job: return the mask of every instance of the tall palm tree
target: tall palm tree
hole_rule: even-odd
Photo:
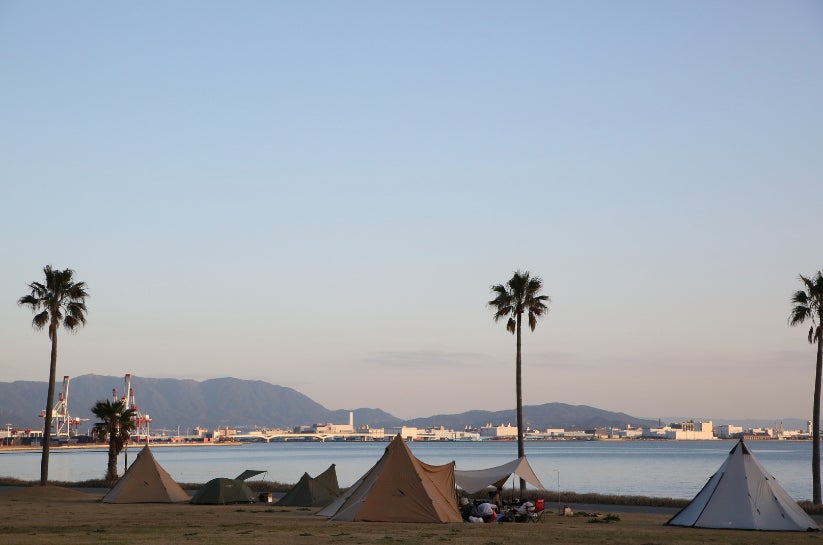
[[[523,314],[527,314],[529,327],[533,332],[536,327],[538,319],[549,311],[547,304],[551,301],[550,297],[540,293],[543,287],[542,279],[538,277],[531,277],[528,271],[516,271],[506,284],[491,285],[491,290],[495,297],[487,304],[495,310],[493,318],[495,322],[507,317],[506,327],[509,332],[516,335],[516,412],[518,436],[518,457],[524,456],[524,441],[522,387],[521,327]],[[521,497],[525,489],[525,482],[521,479],[520,483],[521,491]]]
[[[108,442],[109,446],[107,468],[105,479],[107,483],[112,483],[118,478],[117,467],[117,457],[127,443],[136,426],[134,419],[136,415],[134,410],[126,407],[126,402],[122,400],[113,401],[104,399],[103,401],[97,401],[91,409],[92,413],[102,421],[94,425],[94,432],[101,442]]]
[[[51,345],[50,367],[48,389],[45,412],[40,485],[45,486],[48,480],[49,453],[53,416],[57,355],[57,331],[61,324],[67,329],[72,331],[85,324],[87,309],[84,300],[89,296],[84,282],[74,282],[74,271],[70,269],[58,270],[48,265],[43,268],[45,283],[33,282],[28,285],[30,293],[18,299],[18,305],[30,307],[35,314],[32,324],[35,329],[39,330],[47,326]]]
[[[793,306],[789,318],[789,324],[793,326],[802,324],[808,320],[812,323],[808,333],[808,343],[817,344],[816,365],[812,419],[813,449],[812,454],[813,504],[821,504],[820,444],[821,375],[823,371],[823,333],[820,328],[823,323],[823,272],[818,271],[811,279],[800,274],[799,278],[805,289],[794,292],[791,299]]]

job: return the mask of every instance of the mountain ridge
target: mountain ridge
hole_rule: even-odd
[[[403,420],[377,408],[329,409],[294,389],[258,380],[249,380],[226,377],[197,381],[189,379],[152,378],[132,375],[131,384],[135,391],[135,403],[141,411],[152,416],[152,431],[171,430],[201,426],[213,429],[220,427],[243,428],[284,428],[321,423],[347,423],[351,411],[357,426],[385,427],[402,425],[459,429],[482,426],[487,424],[500,425],[516,422],[514,409],[494,411],[472,410],[457,414],[442,414]],[[571,429],[587,429],[606,426],[625,427],[629,425],[639,427],[654,425],[656,421],[582,405],[571,405],[554,402],[540,405],[524,405],[524,424],[534,429],[560,428]],[[9,423],[15,428],[38,429],[43,425],[38,415],[42,412],[47,388],[47,381],[0,382],[0,422]],[[122,395],[123,377],[88,374],[71,378],[69,393],[69,411],[71,416],[83,419],[79,432],[84,433],[95,420],[90,409],[97,400],[110,398],[113,387]],[[58,382],[56,390],[62,392],[62,384]]]

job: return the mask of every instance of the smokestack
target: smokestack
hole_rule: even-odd
[[[353,411],[350,411],[350,416],[349,425],[352,429],[353,431],[354,427],[354,416]]]

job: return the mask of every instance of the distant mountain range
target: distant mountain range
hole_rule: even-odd
[[[219,427],[244,428],[264,427],[283,428],[320,423],[348,424],[350,410],[329,410],[296,390],[261,381],[221,378],[202,381],[132,377],[132,386],[136,393],[135,401],[141,412],[152,417],[152,431],[186,429],[201,426],[211,429]],[[588,429],[607,426],[624,427],[641,427],[655,425],[657,420],[644,419],[587,406],[576,406],[559,403],[548,403],[543,405],[523,407],[525,424],[535,429],[559,428],[572,429]],[[474,410],[458,414],[428,416],[405,421],[379,409],[358,408],[353,410],[355,424],[382,427],[400,425],[462,429],[467,426],[478,427],[490,423],[496,425],[516,422],[515,410],[492,411]],[[0,382],[0,426],[8,423],[17,428],[39,429],[43,422],[38,416],[44,408],[48,383],[31,381]],[[111,397],[113,387],[122,395],[123,377],[92,375],[72,377],[69,392],[69,411],[71,416],[87,420],[79,428],[83,434],[95,420],[90,410],[96,401]],[[59,380],[56,390],[61,391],[63,382]]]

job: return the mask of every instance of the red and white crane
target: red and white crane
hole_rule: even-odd
[[[146,440],[147,442],[150,435],[150,424],[151,420],[150,415],[141,413],[135,401],[134,389],[131,385],[131,374],[126,374],[124,381],[124,395],[119,400],[123,401],[126,408],[134,410],[134,415],[133,419],[135,424],[133,435],[137,441]],[[117,389],[112,390],[115,401],[118,401]]]
[[[64,375],[63,382],[63,391],[59,393],[58,401],[54,405],[52,412],[52,435],[56,437],[76,437],[78,434],[78,428],[82,420],[88,420],[75,417],[71,417],[68,408],[70,377]],[[38,416],[45,418],[45,409]]]

